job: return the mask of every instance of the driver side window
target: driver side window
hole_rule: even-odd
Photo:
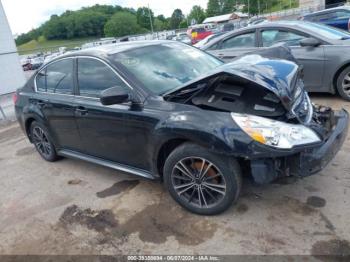
[[[109,88],[119,86],[125,88],[127,91],[129,88],[117,74],[110,68],[105,64],[98,60],[90,58],[78,58],[78,80],[79,92],[81,96],[90,97],[100,97],[101,92]]]
[[[285,43],[289,46],[300,46],[299,42],[303,39],[308,38],[307,37],[297,33],[285,30],[273,29],[269,30],[266,30],[262,31],[262,39],[263,47],[269,47],[275,44],[281,43]]]

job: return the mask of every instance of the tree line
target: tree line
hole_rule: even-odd
[[[70,39],[86,37],[120,37],[128,35],[146,33],[152,30],[157,31],[186,28],[193,23],[202,23],[205,18],[218,15],[226,14],[234,11],[239,4],[247,4],[248,0],[208,0],[206,11],[199,5],[193,6],[187,17],[180,9],[175,9],[170,17],[167,18],[163,15],[155,16],[152,10],[147,7],[141,7],[136,10],[132,8],[126,8],[116,5],[96,5],[89,7],[85,7],[76,11],[66,11],[60,15],[52,15],[50,19],[37,28],[20,35],[16,39],[16,44],[20,45],[32,40],[36,40],[40,37],[50,40],[57,39]],[[249,9],[251,14],[256,14],[259,6],[265,2],[277,2],[282,0],[250,0],[250,5]]]

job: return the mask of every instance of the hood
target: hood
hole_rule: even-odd
[[[237,58],[231,62],[218,67],[214,70],[177,88],[178,89],[165,94],[165,97],[172,97],[176,96],[200,89],[203,84],[211,81],[211,79],[229,75],[231,77],[235,78],[246,85],[262,87],[274,93],[288,113],[287,118],[297,118],[300,122],[305,123],[309,122],[312,111],[312,106],[307,94],[304,90],[303,82],[300,77],[301,68],[288,49],[283,46],[279,46],[248,54]],[[250,100],[254,100],[253,96]]]
[[[292,108],[294,99],[295,87],[298,79],[298,75],[301,67],[298,66],[297,62],[288,49],[283,46],[272,48],[250,53],[246,55],[237,58],[231,62],[220,66],[207,74],[188,82],[174,90],[164,95],[166,96],[171,95],[196,84],[205,82],[205,80],[223,74],[230,74],[230,75],[259,85],[273,92],[282,102],[286,109],[290,110]]]

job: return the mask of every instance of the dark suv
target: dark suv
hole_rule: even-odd
[[[276,58],[272,59],[256,54],[244,57],[238,62],[227,64],[202,51],[181,43],[169,41],[151,41],[147,42],[131,42],[80,51],[57,58],[41,68],[15,96],[16,115],[21,126],[42,157],[49,162],[64,157],[77,158],[146,178],[163,180],[172,197],[185,208],[199,214],[216,214],[228,208],[239,196],[242,173],[251,174],[257,183],[268,183],[280,176],[307,176],[321,170],[334,156],[340,148],[346,136],[348,124],[348,115],[346,111],[335,112],[328,108],[312,105],[300,78],[300,70],[296,63]]]

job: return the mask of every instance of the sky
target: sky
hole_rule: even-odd
[[[37,27],[44,22],[49,19],[52,14],[60,14],[67,10],[76,10],[82,7],[91,6],[97,4],[106,4],[119,5],[125,7],[131,7],[136,8],[149,5],[155,14],[156,15],[163,14],[167,17],[171,16],[174,9],[179,8],[183,11],[184,14],[188,14],[193,5],[199,5],[206,9],[207,0],[0,0],[3,6],[13,34],[18,34],[27,32],[32,29]]]

